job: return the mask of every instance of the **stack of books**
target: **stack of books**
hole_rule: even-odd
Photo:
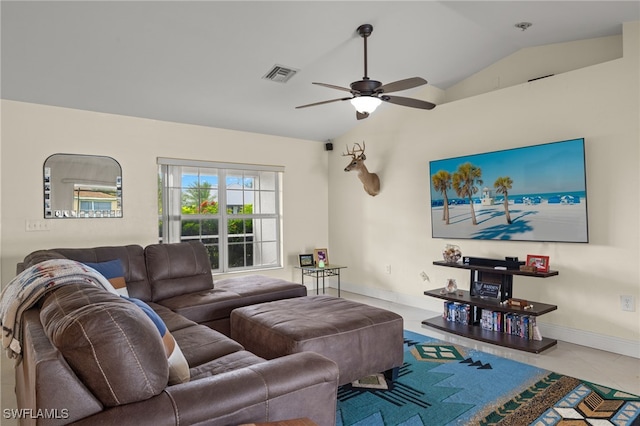
[[[471,315],[471,307],[469,304],[465,304],[458,302],[444,301],[444,307],[443,318],[448,321],[452,322],[456,322],[465,325],[467,325],[474,322]]]
[[[482,329],[501,332],[521,337],[530,340],[542,340],[542,338],[537,325],[535,316],[517,314],[483,309],[480,318],[480,325]]]

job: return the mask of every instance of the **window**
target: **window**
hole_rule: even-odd
[[[159,242],[169,243],[193,240],[200,240],[207,248],[213,271],[222,272],[278,267],[282,267],[281,218],[281,183],[283,167],[219,163],[159,158],[158,198],[159,214]]]
[[[85,200],[80,200],[80,205],[79,210],[94,210],[98,211],[107,210],[112,210],[112,202],[95,201]]]

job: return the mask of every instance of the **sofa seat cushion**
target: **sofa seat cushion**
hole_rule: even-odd
[[[153,302],[148,302],[148,305],[158,314],[165,324],[168,330],[172,332],[172,333],[177,330],[197,325],[197,323],[191,320],[190,320],[166,307]]]
[[[306,286],[281,279],[258,275],[249,275],[251,276],[235,277],[216,281],[213,289],[204,291],[195,292],[162,300],[158,303],[181,315],[198,323],[207,323],[221,319],[230,317],[231,311],[239,307],[277,300],[307,296]]]
[[[203,291],[195,292],[174,297],[162,300],[157,303],[197,323],[204,323],[229,316],[231,311],[241,303],[239,295],[230,291],[215,289],[210,289]]]
[[[190,327],[180,329],[172,332],[172,334],[180,347],[190,367],[193,368],[205,363],[232,353],[243,350],[243,346],[223,334],[202,325],[195,325]]]
[[[299,297],[306,296],[307,292],[306,287],[301,284],[277,278],[261,275],[248,275],[228,278],[215,281],[214,286],[217,289],[231,291],[241,296],[258,297],[266,295],[275,297],[284,296],[280,298]]]
[[[193,380],[201,379],[223,373],[236,370],[260,363],[266,361],[263,359],[247,351],[243,350],[232,353],[200,365],[194,368],[190,369],[190,374]]]
[[[78,377],[104,406],[111,407],[141,401],[160,394],[167,385],[169,370],[162,340],[154,324],[143,311],[120,297],[97,287],[80,284],[70,284],[53,291],[44,299],[40,313],[40,319],[46,333],[51,341],[59,350]]]

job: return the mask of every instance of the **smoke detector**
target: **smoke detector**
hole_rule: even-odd
[[[528,22],[519,22],[514,25],[515,27],[520,29],[523,31],[527,30],[528,28],[532,26],[532,23]]]

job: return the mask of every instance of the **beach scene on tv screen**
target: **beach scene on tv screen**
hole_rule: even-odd
[[[584,139],[569,140],[434,161],[429,162],[430,180],[432,234],[434,238],[566,242],[588,242],[587,201],[584,144]]]

